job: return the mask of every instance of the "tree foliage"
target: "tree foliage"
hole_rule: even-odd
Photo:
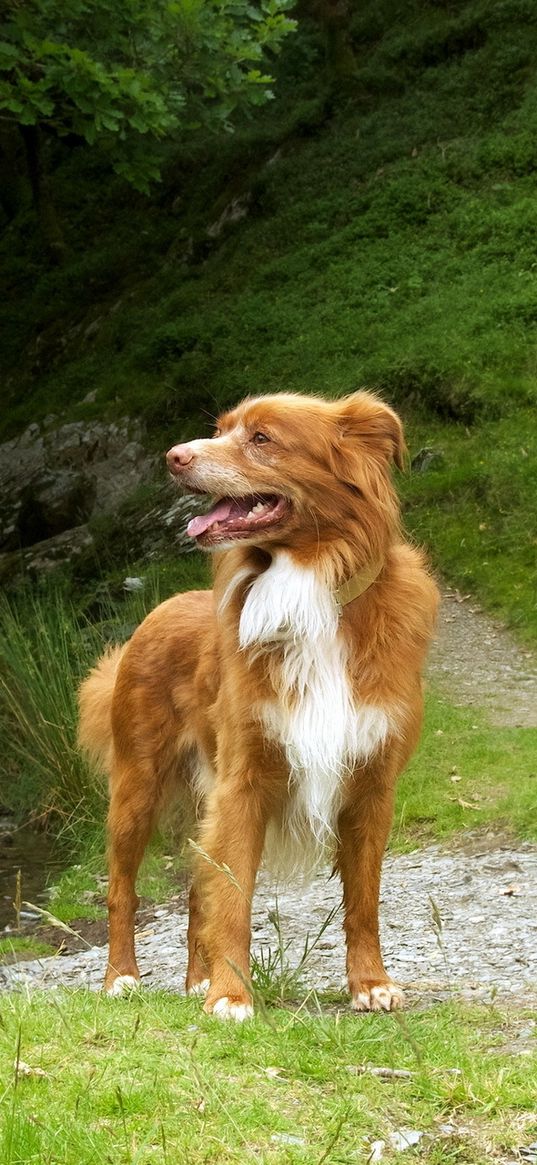
[[[109,153],[114,169],[142,190],[159,175],[160,159],[159,143],[169,136],[179,136],[202,127],[213,129],[228,127],[235,111],[269,100],[271,79],[266,70],[266,57],[277,50],[294,23],[286,14],[293,0],[68,0],[7,0],[7,11],[0,42],[0,116],[5,123],[35,127],[61,137],[74,134]]]

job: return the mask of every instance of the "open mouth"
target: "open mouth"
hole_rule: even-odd
[[[237,498],[225,497],[217,501],[213,507],[205,514],[197,516],[190,521],[186,531],[189,536],[201,540],[206,544],[226,540],[248,537],[260,530],[267,529],[281,521],[289,509],[289,502],[285,498],[275,495],[251,495]]]

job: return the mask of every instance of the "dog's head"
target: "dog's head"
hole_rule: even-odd
[[[336,401],[287,393],[249,399],[219,418],[214,436],[175,446],[167,453],[168,468],[185,491],[213,495],[217,500],[208,513],[192,520],[187,531],[202,547],[224,549],[239,542],[259,547],[284,546],[303,551],[309,545],[323,546],[335,538],[373,539],[385,543],[384,534],[397,522],[398,509],[390,479],[390,462],[403,466],[404,444],[401,421],[391,409],[369,392],[358,392]],[[374,545],[373,553],[384,547]]]

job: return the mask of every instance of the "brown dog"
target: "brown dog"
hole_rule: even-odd
[[[422,716],[421,670],[433,628],[438,593],[419,552],[401,541],[398,504],[391,480],[390,461],[401,465],[404,453],[402,426],[396,414],[371,394],[360,392],[337,401],[286,394],[249,399],[220,419],[214,438],[175,446],[168,454],[168,465],[183,489],[219,498],[206,515],[192,519],[188,532],[201,546],[217,551],[214,590],[176,595],[150,614],[125,648],[110,651],[82,685],[80,740],[91,756],[110,774],[110,947],[105,988],[116,995],[139,979],[134,950],[135,880],[142,855],[160,810],[181,790],[190,794],[199,813],[199,850],[190,897],[187,991],[208,990],[205,1011],[240,1020],[252,1014],[249,969],[251,899],[261,858],[280,870],[311,868],[327,858],[333,860],[342,879],[349,991],[356,1010],[388,1010],[402,1004],[402,991],[385,974],[378,940],[378,903],[381,863],[392,819],[395,782],[417,744]]]

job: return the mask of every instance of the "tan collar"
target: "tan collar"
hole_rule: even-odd
[[[384,565],[384,559],[377,559],[368,564],[352,576],[335,590],[334,596],[341,609],[366,591],[378,577]]]

